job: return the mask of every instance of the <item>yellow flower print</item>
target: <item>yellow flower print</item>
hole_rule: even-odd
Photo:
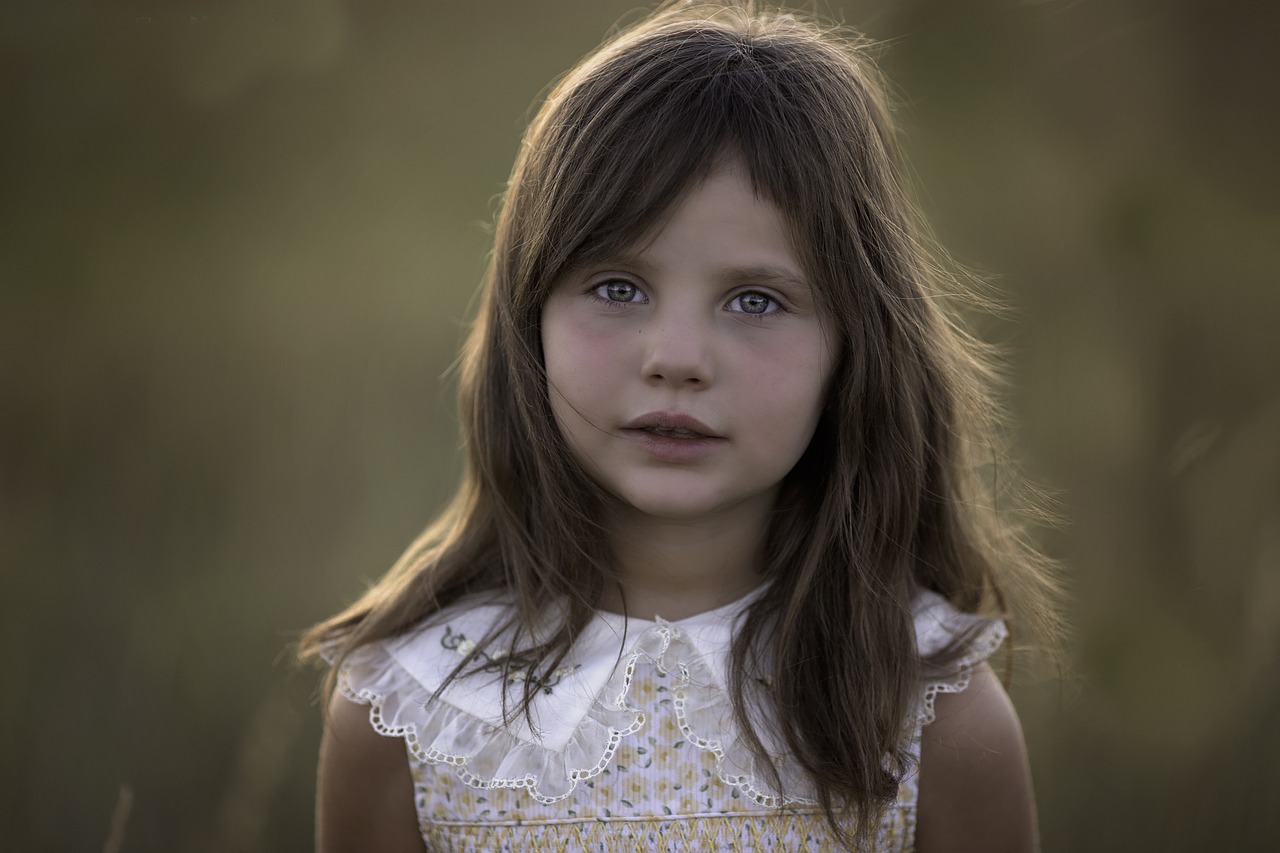
[[[478,809],[478,800],[477,791],[469,786],[456,793],[453,799],[456,811],[462,814],[467,815],[474,814]]]
[[[658,739],[668,744],[673,744],[684,737],[679,725],[677,718],[674,714],[664,714],[659,724]]]
[[[629,773],[627,777],[621,784],[621,794],[622,798],[634,802],[638,800],[643,799],[646,791],[646,781],[642,774],[634,773]]]
[[[634,678],[631,687],[631,701],[638,706],[646,706],[652,703],[657,692],[651,676],[637,674]]]

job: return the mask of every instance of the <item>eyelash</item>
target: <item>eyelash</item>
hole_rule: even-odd
[[[643,301],[632,300],[628,301],[621,301],[610,299],[606,294],[607,288],[611,285],[619,284],[626,285],[632,288],[637,296],[644,297],[643,291],[633,282],[619,278],[611,278],[592,285],[588,292],[599,302],[612,310],[622,310],[629,306],[646,302],[648,298],[643,298]]]
[[[624,310],[628,306],[647,303],[648,300],[639,286],[627,279],[611,278],[592,285],[587,292],[599,303],[611,310]],[[787,310],[779,298],[760,290],[745,290],[734,295],[729,301],[729,306],[745,298],[754,296],[762,298],[774,307],[761,312],[752,312],[741,310],[730,312],[752,318],[763,317]],[[635,295],[642,298],[623,301],[611,299],[606,295],[608,286],[622,284],[633,288]]]

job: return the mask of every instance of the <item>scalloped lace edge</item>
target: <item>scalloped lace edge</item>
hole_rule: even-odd
[[[643,656],[662,673],[677,676],[671,690],[678,727],[691,745],[715,756],[718,778],[761,806],[816,805],[816,799],[771,793],[751,774],[732,773],[727,765],[749,766],[753,759],[746,747],[730,751],[723,744],[738,747],[738,728],[730,723],[719,739],[700,736],[689,721],[688,704],[692,695],[701,692],[705,708],[724,707],[729,697],[712,679],[706,662],[674,625],[660,620],[641,634],[621,667],[589,710],[563,750],[554,751],[520,739],[440,699],[432,700],[433,692],[420,684],[388,654],[382,667],[370,660],[372,650],[360,649],[342,666],[337,687],[349,701],[370,705],[369,723],[380,735],[403,738],[411,755],[425,763],[450,766],[462,783],[477,789],[523,788],[539,803],[550,805],[570,797],[580,781],[597,777],[608,767],[622,739],[643,729],[648,716],[629,700],[636,666]],[[935,703],[938,693],[961,693],[970,683],[973,667],[990,657],[1008,637],[1003,623],[997,621],[981,632],[957,663],[955,675],[926,682],[919,701],[914,735],[936,719]],[[482,751],[504,756],[499,766],[506,766],[517,753],[526,753],[529,765],[561,771],[567,786],[562,792],[543,793],[549,780],[531,770],[520,775],[483,777],[474,771],[473,762]],[[398,704],[420,715],[418,719],[402,720],[398,711],[387,721],[388,694],[352,684],[352,675],[358,670],[367,670],[365,684],[393,680],[397,692],[407,687]],[[589,766],[570,766],[570,747],[588,737],[590,728],[607,731],[606,739],[580,751],[588,756],[598,751],[598,758]],[[455,752],[435,747],[439,739],[481,744],[476,750]],[[690,654],[667,660],[674,641]],[[438,731],[430,746],[421,742],[420,731]],[[598,718],[616,716],[630,721],[619,727]],[[646,650],[645,640],[657,636],[657,653]],[[720,718],[733,720],[731,711]]]
[[[598,722],[589,715],[577,729],[564,750],[558,752],[518,739],[504,729],[483,721],[441,699],[432,700],[433,692],[417,682],[393,660],[388,659],[387,670],[394,669],[406,694],[398,701],[401,707],[412,708],[418,719],[402,721],[400,712],[393,712],[391,721],[387,719],[388,695],[371,689],[352,686],[353,671],[371,663],[353,661],[344,665],[339,678],[339,689],[350,701],[370,705],[369,718],[373,729],[384,736],[403,738],[410,753],[420,761],[451,766],[461,782],[478,789],[525,788],[536,801],[544,804],[559,802],[573,793],[579,781],[597,776],[608,766],[622,738],[639,730],[645,724],[645,714],[637,712],[628,724],[622,727],[600,724],[608,733],[599,749],[599,756],[593,765],[571,767],[567,755],[574,741],[580,738],[589,722]],[[524,753],[527,757],[526,763],[535,767],[559,766],[567,786],[561,793],[543,793],[547,781],[532,770],[516,775],[493,775],[487,778],[474,772],[473,762],[482,751],[505,757],[498,766],[506,766],[514,756]],[[469,752],[436,747],[441,739],[454,744],[470,742],[480,746]],[[439,733],[425,744],[420,733],[433,730]],[[385,669],[381,677],[375,672],[369,680],[373,682],[386,680]],[[588,755],[595,750],[582,750]]]
[[[947,677],[926,682],[921,696],[917,718],[917,726],[922,728],[936,721],[935,703],[938,693],[962,693],[970,684],[974,668],[992,656],[1007,639],[1008,631],[1003,621],[994,621],[977,634],[969,646],[966,652],[955,664],[955,673]]]
[[[729,701],[727,694],[715,684],[705,660],[683,637],[679,629],[660,618],[653,627],[647,629],[633,649],[622,672],[622,686],[612,704],[619,709],[636,710],[627,701],[638,661],[642,657],[649,659],[662,674],[675,675],[677,679],[671,690],[677,725],[687,741],[698,749],[711,753],[716,760],[718,778],[761,806],[772,808],[788,805],[816,805],[817,801],[809,798],[775,794],[767,791],[752,775],[728,772],[726,765],[729,753],[724,747],[725,741],[737,747],[738,735],[737,726],[727,725],[722,738],[706,738],[695,732],[689,718],[688,707],[691,690],[700,690],[712,695],[704,707],[724,707]],[[688,654],[670,662],[666,660],[673,641],[682,640]],[[644,649],[644,637],[655,633],[661,638],[661,645],[656,655]],[[733,720],[731,709],[725,719]],[[749,752],[743,756],[750,758]]]

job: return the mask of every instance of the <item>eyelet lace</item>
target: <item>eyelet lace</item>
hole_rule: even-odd
[[[411,754],[422,762],[449,766],[462,782],[477,789],[509,788],[524,789],[540,804],[553,804],[570,796],[581,781],[596,778],[609,766],[622,739],[643,729],[647,716],[631,699],[635,668],[644,660],[674,679],[669,688],[680,732],[692,746],[714,754],[720,779],[763,807],[815,804],[803,772],[771,746],[780,792],[763,780],[755,755],[740,734],[730,698],[707,661],[679,626],[660,619],[642,630],[561,749],[551,749],[460,709],[409,673],[380,642],[359,648],[346,659],[338,678],[339,691],[351,701],[370,705],[370,725],[383,736],[403,737]],[[915,733],[934,720],[937,694],[962,692],[969,684],[973,668],[994,653],[1008,635],[1003,622],[991,620],[979,630],[949,675],[925,682],[915,711]],[[980,618],[958,612],[934,593],[922,593],[915,620],[920,653],[924,656],[939,649]]]

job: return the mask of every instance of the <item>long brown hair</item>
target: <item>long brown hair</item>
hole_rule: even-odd
[[[1022,535],[1007,486],[1014,482],[999,441],[990,354],[942,310],[962,289],[929,249],[906,187],[884,93],[865,42],[753,4],[711,5],[674,4],[611,39],[555,85],[527,130],[498,219],[494,254],[479,314],[460,358],[460,411],[468,465],[454,502],[378,584],[345,611],[309,630],[299,646],[304,659],[328,648],[339,660],[361,645],[399,634],[471,592],[502,590],[515,601],[511,620],[500,627],[536,671],[557,667],[590,618],[611,575],[609,541],[596,520],[608,496],[584,473],[553,424],[541,351],[540,316],[550,288],[569,267],[633,246],[726,155],[741,158],[757,191],[777,205],[791,227],[794,248],[839,339],[839,357],[823,414],[810,446],[782,485],[766,546],[767,589],[746,612],[733,649],[731,686],[739,721],[768,767],[745,684],[766,675],[780,740],[810,776],[836,833],[847,841],[866,840],[904,771],[897,752],[924,667],[945,666],[957,647],[923,663],[916,652],[910,607],[919,587],[939,592],[963,611],[1011,619],[1030,636],[1052,634],[1054,587],[1047,563]],[[551,600],[566,602],[558,631],[530,636]],[[527,712],[535,679],[508,709]]]

